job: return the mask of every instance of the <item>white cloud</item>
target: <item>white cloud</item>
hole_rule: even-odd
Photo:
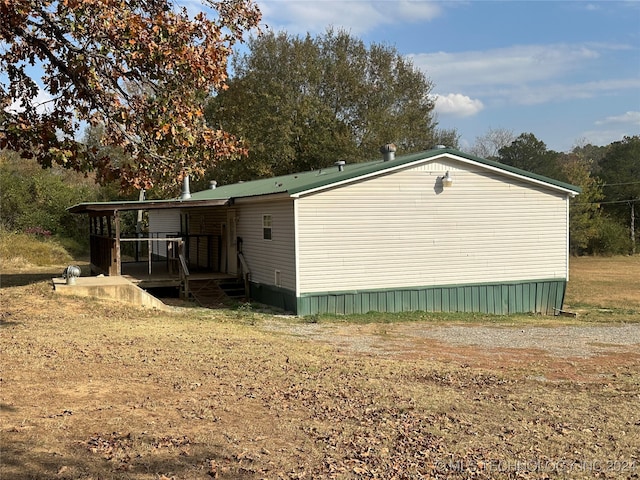
[[[589,130],[582,133],[579,137],[586,139],[588,143],[595,145],[608,145],[614,142],[623,140],[624,136],[633,135],[629,132],[625,132],[618,130]]]
[[[626,136],[637,135],[638,127],[640,124],[640,111],[628,111],[620,115],[609,116],[601,120],[594,122],[595,128],[582,132],[581,137],[587,139],[589,143],[596,145],[607,145],[613,142],[620,141]]]
[[[485,96],[499,96],[510,103],[522,105],[530,105],[546,103],[554,101],[565,101],[575,99],[589,99],[604,95],[617,94],[624,90],[640,89],[640,78],[628,78],[578,83],[549,83],[508,87],[494,91],[488,90],[481,93]]]
[[[271,30],[278,31],[284,30],[291,34],[304,34],[308,32],[312,34],[323,33],[329,27],[346,30],[354,35],[361,35],[386,25],[400,24],[410,22],[429,21],[439,16],[443,10],[437,2],[409,1],[405,0],[368,2],[355,0],[346,1],[326,0],[309,1],[305,0],[265,0],[257,2],[263,14],[263,21]]]
[[[421,69],[442,88],[455,89],[468,86],[489,85],[515,85],[552,79],[564,74],[587,62],[600,56],[599,49],[583,45],[523,45],[480,51],[471,51],[451,53],[444,52],[413,54],[409,55],[415,66]]]
[[[442,14],[442,5],[436,1],[384,0],[375,1],[353,0],[256,0],[262,14],[261,25],[273,31],[284,31],[293,35],[316,34],[323,33],[330,27],[345,30],[355,35],[361,35],[384,25],[389,25],[433,20]],[[217,13],[199,0],[178,0],[177,5],[186,9],[190,17],[202,12],[214,17]]]
[[[552,44],[550,45],[524,45],[481,51],[471,51],[451,53],[444,52],[417,54],[409,55],[415,66],[423,71],[435,83],[435,90],[464,91],[473,96],[511,104],[526,105],[540,104],[551,101],[593,97],[602,94],[617,93],[622,90],[640,88],[640,78],[621,78],[580,82],[576,73],[600,59],[607,50],[619,50],[629,48],[625,45],[611,44]]]
[[[636,125],[640,125],[640,111],[628,111],[621,115],[607,117],[603,120],[597,121],[594,123],[597,125],[622,124]]]
[[[32,105],[34,105],[38,114],[46,113],[51,111],[51,103],[54,98],[47,92],[39,88],[38,94],[32,101]],[[16,99],[10,106],[5,108],[6,113],[22,113],[25,109],[21,101]]]
[[[466,117],[474,115],[481,111],[484,107],[483,103],[477,99],[473,99],[465,95],[458,93],[451,93],[447,95],[435,95],[435,111],[440,114],[444,114],[459,117]]]

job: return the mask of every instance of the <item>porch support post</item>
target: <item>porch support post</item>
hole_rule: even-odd
[[[116,271],[115,275],[120,276],[122,271],[121,268],[121,245],[120,238],[121,234],[120,221],[119,211],[114,209],[115,238],[115,253],[116,267]]]

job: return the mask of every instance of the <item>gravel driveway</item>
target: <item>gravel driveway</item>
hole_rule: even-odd
[[[378,324],[354,325],[332,324],[295,324],[287,322],[271,322],[263,326],[267,330],[289,335],[297,336],[336,346],[341,349],[372,354],[390,355],[399,350],[406,351],[413,346],[424,349],[425,343],[435,342],[456,346],[470,346],[488,349],[515,349],[538,350],[549,355],[562,358],[579,357],[586,358],[604,354],[628,352],[640,355],[640,324],[540,327],[536,326],[454,325],[432,325],[424,323]]]

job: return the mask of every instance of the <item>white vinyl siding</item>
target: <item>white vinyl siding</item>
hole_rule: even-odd
[[[149,232],[154,234],[159,233],[163,233],[178,234],[180,231],[180,212],[176,209],[163,209],[161,210],[151,210],[148,212]]]
[[[152,238],[165,238],[179,235],[180,231],[180,211],[175,209],[151,210],[148,212],[149,230],[149,236]],[[163,242],[152,242],[152,250],[155,255],[167,258],[167,245]]]
[[[566,278],[567,254],[566,195],[479,168],[448,160],[444,163],[433,162],[410,169],[300,198],[298,204],[299,293],[437,285],[463,284],[534,279]],[[438,180],[448,170],[453,178],[453,186],[443,189]]]
[[[243,239],[243,252],[250,268],[252,282],[268,285],[274,285],[276,281],[276,272],[279,271],[280,287],[295,291],[295,255],[293,202],[290,198],[284,200],[263,202],[254,204],[244,203],[238,206],[238,217],[237,235]],[[271,239],[267,241],[263,239],[263,222],[264,216],[271,216]]]

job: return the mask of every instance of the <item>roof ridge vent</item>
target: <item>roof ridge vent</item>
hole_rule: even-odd
[[[397,149],[396,145],[392,143],[390,143],[383,145],[380,149],[381,154],[382,152],[383,157],[383,161],[388,162],[386,161],[391,161],[395,159],[395,153]]]

